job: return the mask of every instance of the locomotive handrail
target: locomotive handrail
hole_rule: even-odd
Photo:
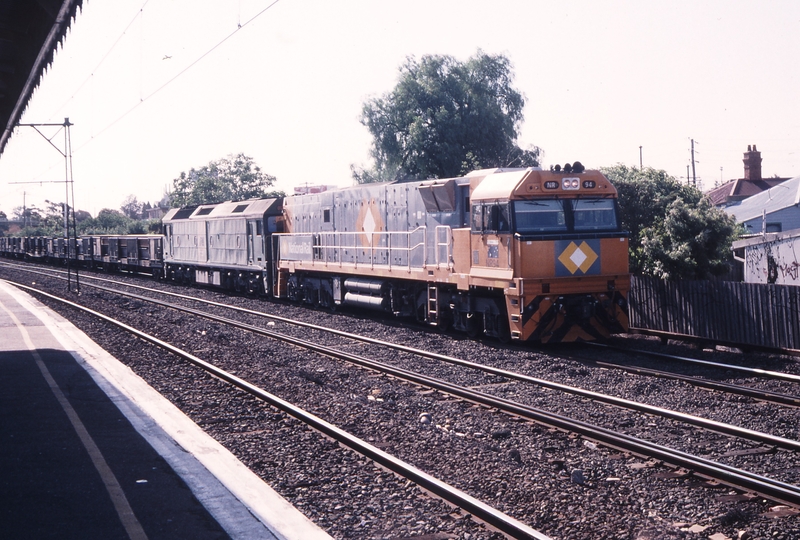
[[[440,248],[445,247],[445,264],[449,267],[452,260],[452,236],[451,227],[446,225],[436,226],[435,233],[435,256],[437,269],[443,263],[440,259]],[[440,232],[445,232],[445,241],[443,242],[439,241],[441,237]]]
[[[428,264],[427,249],[427,226],[420,226],[411,231],[375,231],[371,233],[360,231],[301,232],[293,233],[275,233],[274,236],[278,237],[278,261],[297,260],[312,266],[321,265],[327,267],[334,263],[341,267],[346,263],[341,255],[341,251],[348,248],[369,251],[368,261],[363,261],[355,252],[352,263],[355,268],[365,264],[372,268],[376,266],[386,266],[390,269],[396,266],[393,262],[393,254],[399,252],[406,254],[406,264],[401,266],[406,268],[410,272],[412,267],[418,267],[422,268]],[[306,252],[304,245],[299,245],[298,253],[305,251],[302,255],[295,258],[285,258],[280,247],[284,244],[279,240],[283,237],[307,238],[311,241]],[[412,254],[422,249],[422,265],[412,265]],[[392,240],[393,235],[405,238],[407,246],[398,246]],[[387,257],[386,263],[376,262],[377,254],[381,250],[386,251]],[[410,242],[412,235],[422,233],[422,240],[412,246]],[[367,236],[369,246],[359,245],[355,239],[361,236]],[[451,241],[449,234],[446,242],[441,245],[447,245],[448,257],[450,252]],[[385,245],[382,245],[382,237],[385,237]]]

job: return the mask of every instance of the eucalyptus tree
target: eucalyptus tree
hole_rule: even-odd
[[[460,62],[450,55],[427,55],[418,60],[410,56],[399,69],[399,77],[395,88],[381,97],[369,99],[363,106],[361,120],[373,137],[371,153],[375,165],[368,171],[351,165],[354,177],[359,182],[406,179],[442,178],[456,176],[478,168],[538,165],[539,149],[535,147],[520,148],[516,142],[523,118],[524,96],[512,86],[514,75],[510,61],[504,55],[490,55],[479,51],[465,62]]]
[[[267,189],[276,181],[275,177],[265,173],[257,166],[252,158],[243,154],[228,156],[210,163],[198,169],[193,168],[186,172],[181,172],[178,178],[173,179],[173,189],[170,195],[170,202],[173,207],[218,203],[230,200],[242,200],[269,196]]]

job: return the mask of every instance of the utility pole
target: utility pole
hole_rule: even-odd
[[[640,158],[640,169],[641,171],[643,167],[642,162],[642,147],[640,144],[639,148]]]
[[[695,151],[694,147],[695,143],[694,139],[691,139],[691,156],[692,178],[692,184],[695,188],[696,186],[696,179],[695,158]]]
[[[75,280],[76,292],[80,293],[79,279],[77,265],[77,256],[78,244],[74,197],[74,182],[72,166],[72,153],[70,128],[73,124],[69,122],[69,118],[65,118],[63,123],[59,124],[44,123],[40,124],[16,124],[20,126],[32,127],[65,158],[65,192],[64,215],[65,256],[67,263],[68,274],[67,285],[67,290],[71,291],[72,258],[75,257]],[[51,141],[56,136],[48,137],[38,128],[47,126],[64,128],[64,149],[63,151]],[[70,207],[69,200],[71,192],[72,198],[72,225],[74,236],[74,248],[70,249],[69,213]],[[21,182],[25,183],[42,183],[40,182]]]

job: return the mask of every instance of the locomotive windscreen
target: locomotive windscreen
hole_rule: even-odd
[[[527,200],[523,201],[514,201],[516,232],[523,234],[551,232],[564,232],[568,230],[566,221],[565,200]]]
[[[618,226],[616,214],[615,203],[613,199],[577,199],[572,201],[575,231],[616,231]]]
[[[522,234],[532,234],[555,233],[590,231],[595,232],[610,232],[619,230],[615,201],[611,199],[576,199],[530,200],[514,201],[514,214],[515,232]]]

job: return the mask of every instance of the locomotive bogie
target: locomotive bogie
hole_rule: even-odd
[[[508,309],[511,314],[512,338],[542,342],[583,341],[591,341],[604,339],[615,333],[623,333],[627,331],[628,314],[626,298],[619,290],[607,293],[576,294],[566,295],[535,295],[523,298],[516,302],[509,301]]]

